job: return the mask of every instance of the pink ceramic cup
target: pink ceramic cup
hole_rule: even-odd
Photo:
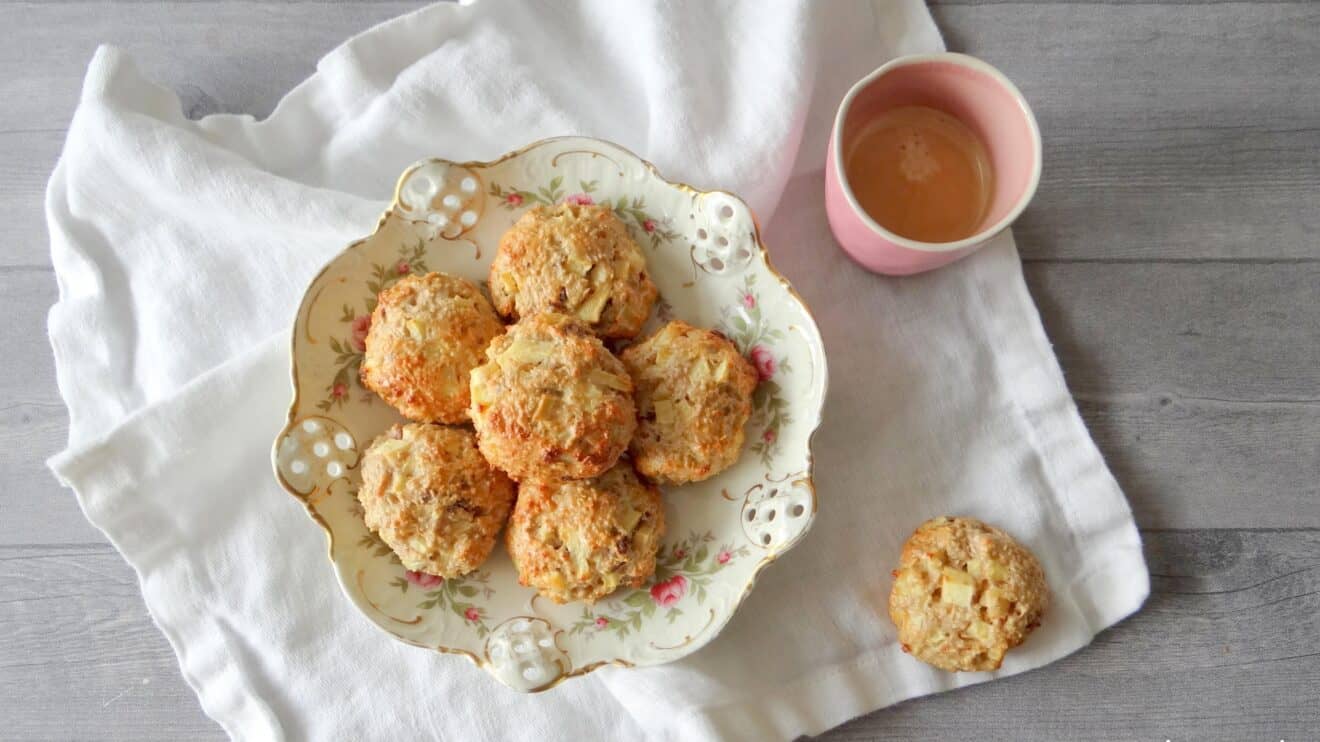
[[[1035,193],[1041,173],[1042,151],[1037,122],[1022,94],[1002,73],[983,61],[963,54],[940,53],[902,57],[891,61],[856,83],[843,99],[836,116],[826,161],[826,204],[829,223],[838,242],[853,259],[871,271],[892,275],[906,275],[929,270],[949,263],[976,250],[1009,226],[1021,213]],[[882,227],[860,207],[847,181],[843,158],[852,137],[875,116],[891,108],[909,105],[927,106],[951,114],[971,129],[985,145],[994,174],[994,190],[990,207],[976,235],[951,243],[927,243],[905,238]]]

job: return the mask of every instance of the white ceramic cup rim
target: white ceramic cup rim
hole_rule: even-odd
[[[838,109],[833,128],[833,143],[830,154],[843,193],[851,209],[869,228],[888,241],[905,248],[918,251],[939,253],[963,250],[986,241],[1006,228],[1018,217],[1032,199],[1039,183],[1042,167],[1042,145],[1038,125],[1031,108],[1017,87],[1001,72],[984,61],[965,54],[949,52],[901,56],[881,66],[854,84],[845,96]],[[1024,114],[1032,141],[1033,162],[1031,176],[1019,199],[1004,217],[997,222],[969,237],[954,242],[936,243],[916,241],[896,234],[877,223],[859,204],[848,181],[843,159],[843,124],[856,96],[873,82],[894,69],[932,62],[947,62],[968,68],[988,75],[1008,91]]]

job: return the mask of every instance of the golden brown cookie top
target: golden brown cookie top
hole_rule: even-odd
[[[541,595],[560,603],[575,600],[596,601],[623,586],[639,587],[654,573],[656,556],[664,530],[664,508],[659,491],[639,478],[626,459],[594,479],[553,482],[530,480],[520,483],[517,501],[505,540],[523,585],[535,587]]]
[[[629,449],[640,473],[657,482],[677,484],[705,480],[735,463],[744,443],[744,429],[752,410],[752,396],[757,383],[757,372],[728,339],[716,332],[697,328],[681,321],[671,321],[649,338],[625,350],[620,357],[634,380],[639,425]]]
[[[514,486],[507,476],[490,466],[477,450],[474,434],[467,429],[428,424],[395,425],[375,440],[362,457],[362,483],[357,496],[365,512],[365,524],[393,549],[407,569],[447,577],[456,577],[474,570],[487,558],[514,501]]]
[[[412,421],[458,423],[466,422],[469,399],[468,376],[472,368],[479,364],[490,341],[504,330],[502,323],[476,284],[465,279],[442,273],[406,276],[380,293],[365,342],[365,352],[360,373],[363,384]]]
[[[516,479],[577,479],[598,476],[614,465],[625,450],[636,426],[632,381],[623,365],[585,326],[561,314],[540,314],[524,319],[490,344],[486,354],[489,361],[471,371],[471,414],[482,452],[489,461]]]
[[[969,517],[938,517],[920,525],[904,545],[889,601],[890,616],[896,625],[904,651],[937,668],[954,671],[986,671],[1000,668],[1005,652],[1020,644],[1039,623],[1051,597],[1043,570],[1033,554],[1001,530]]]
[[[561,204],[553,207],[537,206],[525,213],[503,236],[489,272],[493,304],[500,314],[512,320],[551,311],[573,317],[602,338],[632,338],[641,330],[658,293],[647,272],[644,255],[625,226],[608,206]]]

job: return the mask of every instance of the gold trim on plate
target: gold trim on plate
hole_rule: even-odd
[[[356,580],[360,593],[365,601],[380,614],[396,622],[407,625],[417,625],[423,620],[423,616],[419,614],[412,619],[402,619],[392,615],[382,608],[368,596],[363,580],[365,569],[359,569],[356,574]]]
[[[622,177],[625,173],[624,169],[617,161],[605,154],[590,150],[582,149],[580,150],[566,150],[555,155],[550,161],[552,167],[558,167],[559,159],[568,155],[581,154],[589,155],[593,158],[600,157],[614,164],[618,171],[618,175]]]
[[[693,634],[686,635],[683,641],[678,644],[670,646],[659,646],[652,642],[648,642],[652,649],[667,651],[682,648],[692,643],[695,637],[699,636],[707,630],[714,621],[715,617],[715,611],[712,607],[709,611],[708,620],[702,628]]]
[[[818,327],[814,316],[803,298],[774,266],[761,236],[761,228],[756,215],[741,198],[727,191],[717,189],[702,191],[686,183],[666,179],[651,162],[612,142],[584,137],[553,137],[535,141],[492,160],[458,162],[437,158],[424,159],[405,169],[397,181],[391,202],[371,234],[348,245],[324,265],[308,285],[315,285],[341,257],[373,239],[398,212],[401,190],[408,177],[420,166],[430,163],[442,163],[475,171],[488,169],[539,147],[566,141],[594,142],[633,157],[657,180],[692,196],[692,203],[717,195],[730,199],[746,208],[753,224],[752,236],[764,267],[790,295],[804,314]],[[284,425],[275,438],[271,453],[271,462],[277,482],[289,493],[304,503],[310,516],[327,534],[327,554],[334,563],[335,534],[316,508],[294,490],[278,470],[278,445],[294,425],[300,408],[301,396],[299,387],[296,349],[299,339],[295,330],[290,342],[290,378],[293,394]],[[807,438],[807,468],[801,481],[810,492],[813,519],[818,510],[818,499],[813,480],[814,462],[813,444],[823,419],[825,401],[828,395],[828,374],[822,339],[820,355],[812,354],[813,378],[818,365],[822,383],[821,405]],[[751,571],[744,589],[718,626],[713,608],[706,627],[693,638],[705,632],[713,636],[729,620],[755,585],[759,573],[787,550],[781,549],[762,558]],[[565,672],[549,684],[529,692],[540,692],[551,689],[568,678],[581,676],[605,666],[635,667],[634,663],[622,658],[594,662]],[[468,650],[439,646],[430,647],[391,631],[392,635],[406,643],[443,653],[464,656],[481,668],[489,671],[489,664]],[[295,318],[295,329],[298,318],[306,318],[320,291],[304,295]],[[608,154],[584,149],[580,152],[604,157],[622,169]],[[552,167],[559,156],[578,151],[569,150],[552,157]],[[694,640],[690,639],[677,647],[688,647]],[[460,241],[442,237],[447,242]]]

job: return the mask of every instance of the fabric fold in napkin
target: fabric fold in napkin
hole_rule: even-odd
[[[47,211],[60,298],[48,320],[60,388],[70,412],[69,444],[50,465],[140,577],[144,599],[206,711],[236,739],[793,739],[906,698],[1032,669],[1064,656],[1139,607],[1149,588],[1131,512],[1078,417],[1024,283],[1011,234],[956,265],[912,279],[882,279],[853,266],[832,242],[824,215],[821,172],[834,108],[852,82],[894,56],[943,48],[921,2],[648,4],[483,2],[428,7],[369,30],[335,50],[263,121],[231,114],[187,121],[174,94],[151,83],[115,48],[97,51],[48,192]],[[815,440],[819,516],[811,535],[768,570],[721,637],[684,661],[656,668],[600,670],[533,697],[510,693],[465,661],[405,646],[376,629],[341,596],[327,559],[324,535],[272,480],[267,453],[289,402],[287,332],[297,303],[311,275],[347,243],[371,231],[402,168],[419,158],[488,159],[537,139],[565,133],[608,138],[652,161],[668,178],[742,194],[759,216],[774,260],[810,303],[824,336],[832,374],[824,424]],[[1056,600],[1042,627],[993,674],[942,674],[900,653],[884,606],[900,543],[920,521],[940,513],[978,516],[1014,534],[1041,556]]]

